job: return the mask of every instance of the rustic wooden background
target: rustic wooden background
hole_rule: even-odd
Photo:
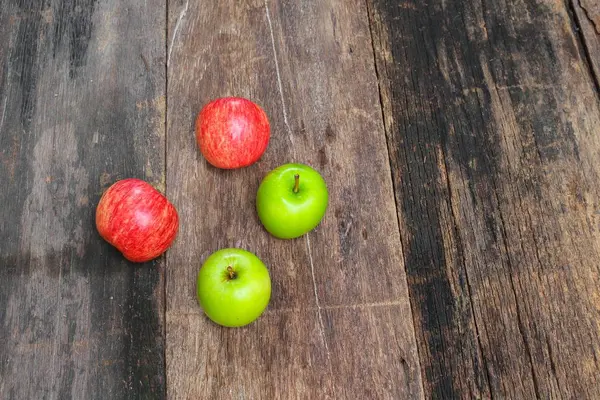
[[[324,1],[232,0],[198,2],[186,0],[3,0],[0,4],[0,399],[299,399],[540,398],[599,399],[600,395],[600,4],[597,0],[536,0]],[[95,207],[104,189],[126,176],[146,179],[170,198],[182,216],[179,237],[165,256],[144,265],[132,265],[98,236],[94,224]],[[247,247],[270,266],[274,294],[268,310],[256,323],[241,329],[223,329],[206,320],[195,299],[195,275],[208,254],[225,246]],[[197,150],[192,128],[196,114],[209,99],[228,95],[247,96],[262,105],[272,122],[272,140],[265,156],[256,165],[235,172],[209,167]],[[271,169],[290,160],[311,164],[323,173],[330,187],[330,207],[322,224],[307,236],[291,241],[275,240],[261,228],[252,204],[260,179]]]

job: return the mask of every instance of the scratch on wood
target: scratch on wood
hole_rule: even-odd
[[[283,118],[292,146],[292,152],[296,159],[296,154],[292,132],[287,117],[287,110],[285,102],[279,65],[276,48],[273,28],[268,5],[267,0],[265,0],[264,3],[267,21],[268,23],[270,34],[278,85],[282,107]],[[320,331],[326,351],[328,360],[330,358],[330,354],[328,344],[326,339],[321,307],[319,301],[316,282],[309,234],[305,234],[311,270],[311,274],[314,292]]]
[[[556,85],[541,84],[531,83],[526,83],[524,84],[502,85],[494,84],[494,87],[498,90],[519,90],[523,91],[530,90],[552,90],[556,89]],[[466,95],[472,93],[482,94],[485,90],[489,90],[489,86],[474,86],[463,89],[463,94]]]
[[[182,20],[186,14],[189,6],[189,0],[187,0],[184,8],[180,14],[177,21],[173,34],[169,48],[167,59],[167,66],[169,66],[170,62],[171,54],[175,40],[177,36],[180,26],[180,24]]]
[[[319,300],[318,295],[316,282],[314,270],[314,266],[309,236],[308,232],[305,236],[306,240],[309,258],[311,269],[311,273],[315,298],[317,309],[317,313],[319,321],[319,326],[321,334],[327,354],[327,358],[330,359],[330,354],[327,341],[326,339],[324,325],[322,315],[322,311]]]
[[[7,90],[6,95],[4,99],[4,103],[1,117],[0,118],[0,132],[1,132],[5,117],[8,100],[8,98],[10,94],[10,90]],[[5,81],[9,86],[7,87],[10,87],[11,78],[11,74],[10,61],[8,64],[6,76]]]
[[[343,241],[346,239],[350,231],[353,224],[353,221],[351,218],[348,222],[346,227],[344,231],[340,236],[340,240]],[[352,218],[352,216],[350,217]]]
[[[407,302],[396,300],[391,301],[373,302],[364,303],[352,304],[327,305],[318,307],[298,308],[286,308],[270,310],[265,311],[266,314],[283,313],[287,312],[296,314],[301,313],[305,311],[317,310],[319,309],[328,311],[337,310],[361,310],[381,308],[390,307],[405,307]]]
[[[8,101],[8,96],[6,96],[4,100],[4,102],[2,114],[0,118],[0,130],[2,127],[4,122],[6,110],[7,105]]]
[[[398,300],[391,300],[393,301],[372,302],[352,304],[322,305],[318,307],[293,307],[272,309],[268,308],[264,313],[264,315],[284,314],[287,313],[296,314],[321,310],[330,311],[339,310],[343,311],[348,310],[364,310],[391,307],[406,307],[406,302]],[[196,317],[200,318],[204,316],[204,313],[200,310],[191,310],[187,311],[171,311],[167,312],[168,317],[173,318]]]
[[[288,122],[287,113],[284,97],[281,77],[276,49],[273,28],[269,10],[267,0],[264,1],[266,13],[266,17],[268,22],[270,33],[272,46],[278,86],[279,91],[281,100],[284,123],[288,132],[291,144],[292,144],[292,150],[296,149],[294,148],[294,142],[291,129]]]

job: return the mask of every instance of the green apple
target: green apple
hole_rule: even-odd
[[[268,173],[259,186],[256,199],[256,205],[259,218],[266,230],[274,236],[283,239],[289,239],[301,236],[313,229],[320,223],[326,211],[328,204],[328,191],[325,181],[319,173],[307,165],[295,163],[291,163],[280,166]]]
[[[199,272],[197,282],[197,295],[199,303],[208,317],[217,324],[228,327],[238,327],[246,325],[257,319],[263,312],[269,303],[271,292],[271,282],[268,270],[262,261],[254,254],[245,250],[234,248],[228,248],[216,251],[207,258]]]

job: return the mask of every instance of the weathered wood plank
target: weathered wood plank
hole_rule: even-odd
[[[0,367],[0,399],[92,399],[159,398],[165,395],[163,340],[163,263],[159,262],[133,267],[97,235],[94,223],[95,207],[103,190],[117,179],[133,176],[147,179],[159,187],[164,185],[165,6],[163,1],[131,2],[120,1],[14,0],[0,2],[0,183]]]
[[[426,396],[434,398],[600,398],[600,279],[599,272],[600,249],[600,137],[600,104],[564,4],[552,1],[419,1],[391,2],[369,0],[379,78],[405,258]]]
[[[167,155],[168,194],[183,215],[180,239],[167,255],[167,377],[169,398],[352,398],[355,393],[365,398],[419,398],[423,395],[401,254],[397,223],[365,2],[324,2],[229,1],[203,3],[170,1],[169,6],[169,44]],[[209,253],[229,245],[253,250],[270,267],[273,283],[273,298],[265,315],[252,325],[239,329],[220,328],[203,317],[195,298],[195,281],[199,268]],[[203,105],[214,98],[228,95],[247,96],[265,108],[272,124],[272,140],[264,157],[257,164],[241,170],[223,171],[208,166],[197,149],[193,131],[195,117]],[[286,242],[270,237],[259,224],[253,203],[260,179],[271,169],[290,161],[306,162],[321,171],[329,185],[331,205],[322,225],[305,237]]]

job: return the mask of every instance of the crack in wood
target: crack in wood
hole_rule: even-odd
[[[590,18],[586,10],[582,5],[580,0],[568,0],[566,4],[568,8],[568,15],[572,25],[575,29],[572,33],[577,43],[581,53],[584,64],[594,84],[596,90],[597,98],[600,99],[600,75],[600,70],[596,72],[596,68],[600,68],[597,63],[600,62],[593,58],[592,54],[594,54],[591,45],[587,42],[593,40],[593,38],[588,38],[585,36],[583,27],[579,18],[580,13],[578,13],[576,7],[582,10],[584,15],[589,21],[594,28],[599,29]]]
[[[597,1],[597,5],[599,8],[592,11],[592,9],[586,5],[584,5],[584,0],[577,0],[579,7],[583,10],[584,14],[589,21],[594,27],[597,34],[600,35],[600,6],[600,2]],[[594,15],[591,13],[594,12]]]

